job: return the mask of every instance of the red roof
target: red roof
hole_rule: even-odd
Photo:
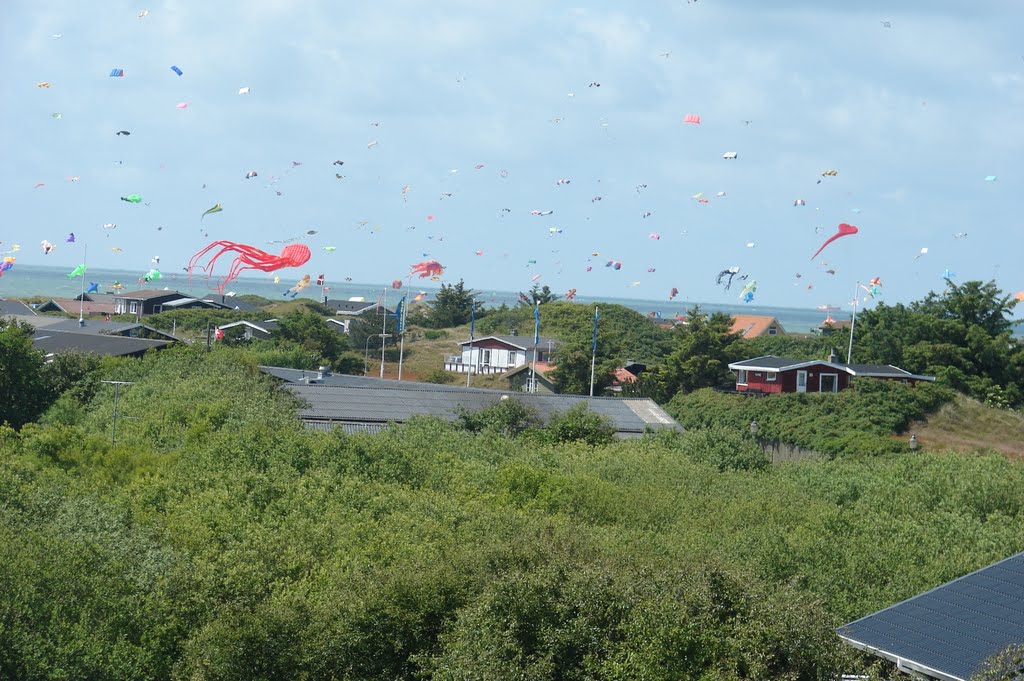
[[[624,368],[619,367],[614,370],[614,379],[611,385],[620,385],[632,383],[637,380],[637,376]]]

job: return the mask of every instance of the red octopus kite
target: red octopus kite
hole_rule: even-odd
[[[812,260],[828,245],[832,242],[841,237],[856,234],[858,233],[858,227],[845,223],[840,223],[835,234],[827,239],[811,257]]]
[[[411,274],[418,274],[420,278],[424,278],[443,275],[444,268],[440,263],[435,260],[428,260],[423,262],[417,263],[411,266]]]
[[[310,249],[304,244],[292,244],[285,246],[280,255],[269,254],[255,247],[230,241],[214,241],[192,257],[187,268],[190,278],[193,270],[198,267],[210,276],[216,261],[223,253],[231,252],[238,253],[231,264],[228,274],[219,283],[217,289],[222,293],[227,284],[237,278],[242,271],[253,269],[269,272],[288,267],[298,267],[306,263],[311,257]],[[199,260],[214,248],[220,248],[209,260],[206,265],[199,265]]]

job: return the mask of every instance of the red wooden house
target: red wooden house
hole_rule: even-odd
[[[765,393],[837,392],[848,387],[852,378],[866,377],[910,383],[936,380],[931,376],[917,375],[890,365],[845,364],[834,354],[827,360],[800,360],[769,355],[729,364],[729,369],[737,374],[736,390],[740,392]]]

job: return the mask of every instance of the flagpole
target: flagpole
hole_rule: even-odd
[[[467,379],[466,388],[470,387],[472,372],[473,347],[475,326],[475,298],[472,299],[470,333],[469,356],[470,361],[467,372]]]
[[[852,363],[852,352],[856,317],[858,305],[858,289],[860,285],[858,280],[855,285],[855,294],[853,300],[853,311],[850,332],[848,351],[847,364]]]
[[[387,311],[386,307],[387,295],[387,288],[385,287],[382,291],[382,313],[383,321],[381,339],[382,339],[381,354],[381,363],[379,376],[382,380],[384,377],[384,360],[386,340],[386,329]]]
[[[404,339],[407,323],[408,307],[410,303],[408,297],[408,293],[411,289],[411,283],[412,273],[410,272],[407,279],[406,293],[403,297],[403,317],[401,327],[400,350],[400,356],[398,376],[398,380],[402,380],[402,372],[404,356]]]
[[[84,306],[85,284],[85,271],[87,268],[87,244],[83,244],[83,268],[80,301],[80,306],[79,327],[84,326]]]
[[[531,369],[532,391],[530,392],[537,393],[536,367],[539,339],[539,300],[535,302],[535,332],[534,355]]]
[[[596,361],[597,333],[598,329],[598,308],[595,304],[594,323],[592,346],[592,361],[591,366],[590,389],[589,395],[592,399],[594,392],[595,371]]]

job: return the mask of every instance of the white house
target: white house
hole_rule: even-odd
[[[489,374],[500,374],[533,361],[534,357],[534,336],[490,336],[469,341],[460,342],[461,354],[445,356],[445,370],[460,373]],[[541,337],[536,345],[538,362],[548,362],[560,343],[553,338]]]

